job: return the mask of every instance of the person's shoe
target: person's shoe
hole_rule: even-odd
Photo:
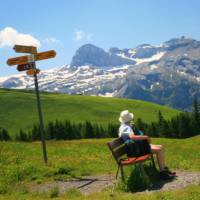
[[[175,175],[176,175],[176,172],[174,172],[170,171],[168,167],[166,167],[168,166],[164,167],[164,172],[165,170],[168,174]]]
[[[165,171],[161,171],[159,174],[161,179],[164,180],[170,180],[174,178],[175,176],[176,175],[170,174],[169,173]]]

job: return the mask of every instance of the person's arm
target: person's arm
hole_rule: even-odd
[[[150,138],[149,137],[144,135],[143,136],[131,134],[129,136],[130,139],[137,140],[146,140],[144,139],[148,140],[148,141],[150,145]]]

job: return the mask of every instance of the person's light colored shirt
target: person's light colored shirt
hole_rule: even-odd
[[[119,131],[118,135],[120,138],[121,136],[123,140],[125,140],[129,139],[129,136],[133,134],[134,134],[134,133],[130,125],[129,125],[122,123],[119,128]]]
[[[147,139],[149,142],[150,144],[150,138],[147,136],[143,135],[143,133],[142,131],[142,135],[135,135],[135,134],[131,126],[131,125],[126,124],[122,123],[119,128],[119,131],[118,135],[120,138],[121,136],[124,142],[130,139],[136,140]]]

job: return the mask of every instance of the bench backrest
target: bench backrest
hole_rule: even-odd
[[[107,143],[108,146],[111,151],[113,156],[118,164],[120,163],[120,158],[125,155],[126,155],[126,151],[124,143],[125,142],[121,139],[123,138],[116,138],[118,139],[114,139],[113,141]]]

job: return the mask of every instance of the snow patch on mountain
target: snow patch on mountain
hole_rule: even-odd
[[[130,54],[133,56],[135,55],[136,51],[136,49],[129,49],[128,52]]]
[[[153,83],[155,84],[151,84],[150,89],[152,90],[155,86],[159,86],[161,84],[158,82]]]
[[[105,97],[114,97],[116,93],[116,91],[113,92],[109,93],[111,92],[107,92],[104,94],[98,94],[98,96]]]
[[[132,59],[137,62],[136,63],[135,65],[138,65],[142,63],[156,61],[160,60],[163,56],[164,56],[165,52],[157,52],[159,53],[155,54],[151,57],[142,59],[138,58]]]
[[[146,58],[134,58],[134,53],[128,56],[123,52],[121,52],[117,54],[117,56],[122,57],[122,58],[131,60],[136,62],[135,66],[136,65],[138,65],[142,63],[156,61],[160,60],[162,57],[166,52],[159,52],[150,57]],[[151,48],[148,46],[144,47],[147,48]],[[131,53],[133,52],[132,50]],[[129,51],[130,53],[130,50]]]
[[[132,56],[129,57],[124,54],[126,53],[118,53],[117,56],[121,57],[126,59],[135,61],[135,59],[131,58]]]
[[[196,79],[199,83],[200,81],[200,77],[197,77]]]
[[[126,65],[118,67],[111,67],[107,69],[96,68],[88,65],[76,67],[68,65],[64,67],[41,71],[38,75],[38,79],[40,90],[44,91],[53,92],[59,92],[71,94],[90,94],[99,95],[107,97],[110,97],[114,95],[114,92],[107,91],[107,89],[101,89],[110,82],[111,82],[115,79],[119,79],[123,78],[126,74],[126,72],[130,66]],[[0,78],[0,87],[6,88],[25,89],[34,89],[34,81],[33,77],[27,76],[25,73],[16,75],[5,77]]]
[[[119,71],[117,72],[121,71],[125,71],[131,66],[129,65],[122,65],[124,66],[109,68],[111,69],[107,69],[108,72],[116,72]]]
[[[168,48],[170,46],[165,43],[161,43],[157,45],[154,45],[155,48]]]
[[[151,70],[158,69],[158,65],[153,64],[149,66],[151,67],[150,68]]]

